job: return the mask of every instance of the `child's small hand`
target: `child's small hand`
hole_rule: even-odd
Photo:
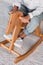
[[[21,22],[24,23],[28,23],[28,20],[23,17],[20,17]]]
[[[30,17],[28,16],[24,16],[26,17],[20,17],[18,18],[22,21],[20,22],[27,23],[28,23],[30,19]]]

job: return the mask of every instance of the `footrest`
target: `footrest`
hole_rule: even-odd
[[[14,46],[15,46],[22,49],[22,44],[23,44],[21,39],[19,38],[14,42]],[[12,40],[12,35],[10,34],[8,35],[4,34],[4,38],[8,40]]]
[[[10,33],[9,35],[5,34],[3,35],[5,39],[10,40],[12,40],[12,35]]]

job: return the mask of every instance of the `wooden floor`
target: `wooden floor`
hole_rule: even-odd
[[[39,45],[39,47],[30,56],[23,60],[24,60],[17,64],[17,65],[43,65],[43,40],[41,45]],[[3,35],[5,33],[6,26],[8,22],[7,21],[8,21],[8,17],[10,16],[7,14],[8,13],[8,9],[7,8],[8,7],[8,3],[5,3],[4,0],[0,0],[0,41],[4,40]],[[11,54],[7,50],[1,47],[0,49],[0,65],[16,65],[16,64],[14,64],[14,62],[13,61],[16,56],[13,55],[13,54]],[[29,43],[32,43],[32,40],[34,44],[36,41],[37,40],[37,37],[35,37],[33,35],[32,36],[31,35],[27,37],[29,38]],[[20,50],[15,48],[17,50],[22,53],[26,52],[26,49],[25,50]],[[28,41],[25,41],[28,42]],[[27,40],[27,39],[26,40]]]

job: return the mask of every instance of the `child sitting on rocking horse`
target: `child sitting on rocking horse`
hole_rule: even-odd
[[[32,33],[37,27],[38,26],[42,18],[43,19],[43,13],[42,13],[43,12],[43,8],[42,7],[43,7],[43,3],[42,3],[42,0],[41,0],[41,2],[40,2],[40,0],[15,0],[14,4],[14,3],[12,8],[10,12],[10,13],[13,13],[14,12],[16,13],[16,11],[20,11],[23,12],[24,17],[20,17],[21,22],[23,22],[23,23],[27,23],[27,25],[26,25],[25,29],[21,32],[19,36],[20,36],[20,39],[18,39],[18,42],[23,39],[25,36],[27,36],[28,34]],[[39,4],[39,3],[41,3]],[[42,4],[40,5],[40,4]],[[37,3],[38,2],[38,3]]]

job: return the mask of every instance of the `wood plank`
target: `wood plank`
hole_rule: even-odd
[[[11,50],[11,53],[16,54],[14,55],[19,56],[22,55],[17,52],[13,50]],[[0,45],[9,51],[9,48],[3,44]]]

